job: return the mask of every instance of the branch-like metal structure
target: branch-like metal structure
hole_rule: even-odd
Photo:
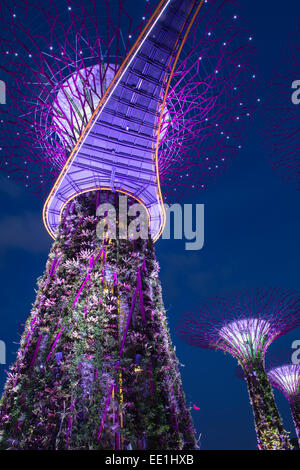
[[[279,367],[272,368],[268,373],[268,377],[272,385],[282,392],[287,399],[289,403],[299,445],[300,447],[300,364],[286,364]]]
[[[152,241],[159,237],[164,223],[161,183],[167,196],[184,190],[205,188],[242,146],[244,124],[255,106],[255,72],[249,64],[254,51],[251,35],[237,14],[235,2],[230,0],[162,0],[158,2],[139,2],[137,7],[143,22],[136,28],[125,9],[125,0],[67,0],[58,4],[53,0],[4,0],[1,5],[0,50],[4,58],[1,70],[7,83],[7,106],[0,109],[2,119],[0,165],[8,174],[42,196],[50,192],[44,207],[44,222],[50,234],[56,238],[50,253],[45,273],[38,286],[37,299],[25,328],[16,362],[11,368],[0,409],[1,431],[0,444],[3,449],[196,449],[197,445],[189,411],[186,405],[177,364],[167,327]],[[146,240],[100,238],[97,234],[99,205],[109,202],[118,213],[118,193],[124,194],[129,207],[137,200],[145,207],[148,215],[150,237]]]
[[[248,386],[250,401],[253,408],[258,444],[259,449],[289,449],[290,445],[274,400],[273,394],[265,370],[265,353],[272,342],[280,336],[300,326],[300,296],[299,292],[271,288],[263,289],[245,290],[226,297],[216,298],[201,304],[196,312],[183,316],[178,326],[179,335],[187,343],[193,346],[221,350],[230,354],[237,359],[243,370]]]

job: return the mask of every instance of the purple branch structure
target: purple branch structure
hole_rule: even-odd
[[[289,402],[292,415],[298,440],[299,445],[300,447],[300,364],[286,364],[272,369],[268,373],[268,377],[270,381],[271,385],[275,387],[282,392]]]
[[[298,32],[290,37],[288,44],[282,52],[280,62],[274,75],[268,86],[268,95],[264,107],[267,125],[264,134],[265,142],[274,170],[280,174],[285,182],[292,184],[299,190],[300,186],[300,121],[299,117],[300,97],[300,21]]]
[[[183,316],[178,326],[178,331],[182,339],[191,346],[221,350],[235,357],[242,368],[248,387],[251,405],[252,405],[257,436],[258,448],[263,450],[290,449],[290,444],[275,403],[273,393],[265,371],[265,354],[269,346],[275,339],[300,326],[300,294],[296,292],[274,288],[264,289],[245,290],[232,295],[213,299],[201,304],[196,312]]]
[[[54,240],[43,277],[39,279],[37,297],[23,334],[16,362],[11,368],[0,407],[0,446],[4,449],[178,449],[197,449],[194,430],[183,392],[176,358],[168,330],[153,244],[162,231],[165,217],[161,187],[165,197],[193,189],[204,189],[242,148],[244,127],[256,105],[256,72],[249,64],[254,53],[251,35],[237,13],[235,1],[163,0],[159,2],[141,2],[133,8],[140,12],[142,21],[138,28],[125,8],[126,0],[69,0],[57,3],[53,0],[3,0],[0,7],[0,51],[4,59],[0,69],[7,86],[7,105],[0,108],[1,120],[0,168],[8,173],[8,177],[25,183],[26,188],[42,197],[47,196],[43,214],[45,226]],[[121,234],[128,228],[118,203],[120,194],[131,209],[137,201],[147,214],[147,239],[124,238]],[[116,237],[98,235],[97,227],[102,220],[98,213],[101,204],[110,204],[119,217]]]

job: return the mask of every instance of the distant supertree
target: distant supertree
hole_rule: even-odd
[[[0,70],[7,85],[7,105],[1,109],[1,168],[32,191],[44,197],[52,187],[44,206],[43,217],[48,232],[55,239],[43,277],[39,279],[37,298],[25,327],[16,361],[10,371],[0,409],[1,447],[15,449],[195,449],[197,445],[191,419],[182,388],[177,360],[168,331],[153,244],[160,236],[166,219],[160,182],[160,178],[168,194],[187,188],[204,188],[242,146],[243,130],[254,106],[256,74],[248,64],[254,52],[251,35],[237,14],[235,0],[162,0],[158,2],[126,2],[122,0],[65,0],[5,0],[1,3],[0,50],[3,60]],[[137,203],[146,210],[147,223],[140,223],[138,233],[146,232],[146,237],[132,237],[127,229],[130,221],[124,219]],[[103,220],[99,210],[108,204],[118,218],[114,233],[98,235],[98,226]],[[135,28],[124,3],[143,21]]]
[[[276,72],[271,80],[268,84],[268,88],[266,101],[264,108],[267,124],[264,133],[266,143],[274,170],[280,173],[284,181],[291,183],[299,190],[300,188],[300,120],[299,116],[300,106],[300,21],[298,32],[290,37],[281,54],[280,62],[276,68]]]
[[[234,356],[242,368],[247,382],[251,405],[253,409],[258,445],[258,449],[290,449],[290,444],[275,403],[273,393],[265,371],[265,354],[267,349],[275,339],[300,325],[300,293],[291,291],[275,289],[276,288],[243,291],[226,297],[213,299],[201,304],[195,313],[183,316],[178,326],[178,331],[182,339],[187,343],[193,346],[221,350]]]
[[[292,415],[298,440],[298,442],[300,447],[300,364],[286,364],[279,367],[275,367],[268,372],[268,377],[272,385],[282,392],[289,402]]]

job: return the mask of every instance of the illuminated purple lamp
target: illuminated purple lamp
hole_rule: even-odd
[[[282,392],[289,402],[292,415],[298,440],[299,447],[300,445],[300,364],[287,364],[271,369],[268,373],[268,377],[272,385]]]

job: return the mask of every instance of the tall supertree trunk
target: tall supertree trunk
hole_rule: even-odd
[[[253,410],[258,446],[259,450],[290,450],[291,447],[287,433],[284,429],[283,424],[276,405],[272,389],[266,374],[262,360],[256,360],[244,366],[245,377],[248,385],[250,400]]]
[[[99,221],[95,211],[100,201],[106,200],[116,205],[117,198],[114,194],[95,192],[77,198],[67,206],[57,237],[50,252],[44,276],[39,279],[37,297],[23,334],[15,363],[12,367],[6,383],[0,409],[1,449],[193,449],[197,448],[191,417],[186,405],[175,353],[170,339],[158,276],[159,269],[151,239],[143,240],[99,239],[96,228]]]
[[[289,401],[292,415],[295,428],[297,437],[298,438],[299,448],[300,446],[300,397],[298,396],[296,397],[291,397]]]

